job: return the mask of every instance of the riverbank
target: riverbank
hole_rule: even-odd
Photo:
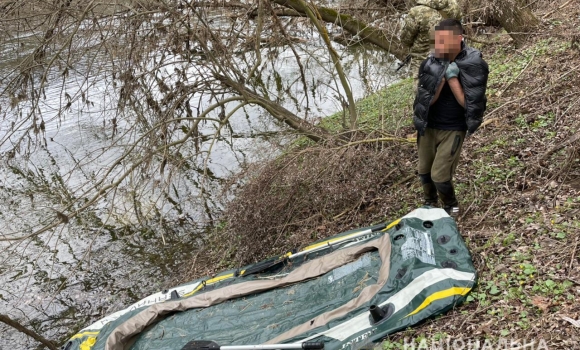
[[[579,77],[580,49],[577,37],[579,14],[576,8],[574,13],[555,13],[545,20],[545,31],[532,39],[524,48],[515,49],[508,36],[500,33],[481,49],[490,67],[488,90],[488,107],[483,126],[465,144],[456,179],[456,186],[462,209],[459,225],[473,256],[479,275],[479,285],[468,298],[468,303],[435,320],[393,336],[382,345],[384,349],[402,348],[407,340],[439,339],[542,340],[549,349],[580,347],[580,329],[567,320],[579,320],[580,272],[578,265],[580,230],[580,170],[578,135],[580,128]],[[347,146],[327,145],[306,145],[290,151],[271,163],[251,166],[245,170],[245,182],[228,208],[220,226],[210,235],[192,262],[191,269],[181,276],[185,280],[265,258],[345,230],[394,219],[420,205],[420,187],[414,176],[416,157],[411,128],[412,80],[406,79],[359,102],[360,126],[367,136]],[[338,114],[322,121],[323,125],[340,128],[342,116]]]

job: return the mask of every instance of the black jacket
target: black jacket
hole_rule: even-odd
[[[455,60],[460,70],[459,78],[465,94],[465,114],[469,134],[475,132],[482,122],[487,100],[485,95],[489,71],[487,63],[483,60],[481,52],[473,48],[463,45],[463,49],[458,55]],[[436,88],[444,77],[447,68],[449,63],[438,59],[431,55],[421,64],[419,71],[419,77],[417,94],[414,103],[414,124],[420,135],[424,135],[428,122],[429,107],[436,92]]]

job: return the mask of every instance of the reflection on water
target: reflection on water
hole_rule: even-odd
[[[222,205],[219,195],[223,179],[235,173],[245,164],[274,157],[287,139],[283,137],[253,137],[284,129],[256,107],[248,106],[235,112],[230,121],[231,129],[223,130],[221,138],[213,147],[207,163],[203,152],[209,150],[209,142],[201,143],[199,155],[192,144],[182,147],[176,155],[182,158],[181,166],[169,170],[163,175],[157,175],[159,163],[152,162],[151,173],[133,174],[120,184],[119,189],[106,196],[93,207],[68,223],[30,239],[8,242],[0,240],[0,313],[7,313],[51,339],[61,339],[99,318],[124,307],[147,295],[169,287],[168,283],[198,246],[196,240]],[[51,72],[37,105],[26,100],[14,105],[16,96],[1,95],[0,148],[2,165],[0,169],[0,234],[22,236],[54,221],[56,211],[65,203],[78,200],[117,162],[123,163],[108,178],[113,179],[145,153],[137,150],[124,161],[119,158],[144,135],[135,125],[137,118],[131,111],[119,109],[119,87],[113,75],[115,62],[96,55],[84,55],[64,77],[58,70]],[[293,51],[286,47],[279,47],[274,55],[265,51],[261,79],[271,98],[296,114],[313,122],[341,109],[340,96],[343,92],[319,38],[309,30],[304,30],[305,43],[295,44],[305,69],[306,91],[301,83],[288,84],[302,79]],[[346,50],[337,45],[357,100],[395,80],[393,69],[396,65],[383,52],[361,47]],[[2,56],[7,57],[0,66],[3,90],[10,75],[22,57],[34,47],[34,37],[30,34],[13,38],[2,45]],[[9,344],[11,350],[28,349],[36,343],[0,324],[1,348]],[[181,62],[175,57],[175,64],[165,66],[160,73],[170,79],[177,70],[186,72],[192,79],[204,79],[196,68]],[[29,124],[19,124],[23,117],[33,112],[39,129],[31,133]],[[200,134],[210,140],[216,128],[214,123],[200,125]],[[211,103],[206,96],[189,102],[202,110]],[[135,185],[142,177],[159,176],[140,189]],[[15,147],[20,139],[27,150]],[[208,180],[201,177],[204,173],[211,175]],[[246,59],[252,61],[251,52]]]

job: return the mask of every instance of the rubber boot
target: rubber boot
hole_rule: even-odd
[[[424,194],[424,201],[425,199],[424,205],[427,206],[438,207],[438,200],[437,189],[434,182],[432,181],[431,174],[430,173],[426,174],[418,174],[421,181]]]
[[[453,185],[451,181],[435,183],[436,188],[443,203],[443,208],[450,216],[454,217],[458,216],[459,212],[458,202],[456,198],[454,189]]]

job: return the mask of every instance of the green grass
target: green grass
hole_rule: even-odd
[[[410,116],[414,96],[413,89],[413,79],[407,78],[391,85],[357,102],[357,110],[359,114],[358,121],[359,128],[364,131],[372,131],[380,128],[391,131],[406,116]],[[344,116],[342,111],[324,118],[319,125],[330,131],[337,132],[343,131],[343,120],[345,117],[348,122],[348,115]]]
[[[412,104],[414,99],[413,84],[413,78],[408,78],[399,81],[357,102],[358,122],[357,120],[359,130],[368,133],[379,130],[386,134],[391,134],[395,132],[402,126],[410,125],[412,118]],[[349,120],[348,112],[341,111],[324,118],[318,125],[333,133],[338,133],[346,131]],[[291,149],[306,147],[314,143],[305,137],[301,137],[292,143]]]

